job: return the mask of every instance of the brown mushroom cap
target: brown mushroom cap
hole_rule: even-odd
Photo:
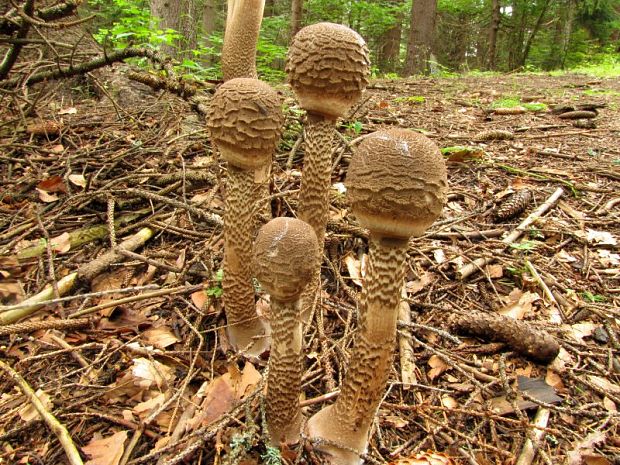
[[[367,85],[370,72],[369,52],[364,40],[358,33],[345,26],[331,23],[319,23],[302,28],[295,36],[289,49],[286,67],[288,80],[303,108],[335,119],[343,115],[360,97]]]
[[[243,169],[255,169],[270,163],[272,155],[279,141],[284,120],[282,109],[282,101],[276,92],[267,84],[259,80],[247,78],[239,78],[228,81],[218,88],[211,102],[207,125],[213,142],[218,148],[224,159],[233,165]]]
[[[406,239],[412,236],[420,236],[440,216],[446,195],[447,183],[446,166],[438,147],[429,139],[418,133],[402,129],[375,132],[362,141],[351,160],[346,181],[348,197],[352,205],[352,211],[362,226],[367,228],[374,234],[386,237]]]
[[[319,252],[317,239],[312,227],[303,221],[294,218],[280,217],[272,220],[266,224],[260,229],[254,244],[254,267],[255,275],[265,290],[275,299],[282,301],[296,300],[311,278],[314,266]]]

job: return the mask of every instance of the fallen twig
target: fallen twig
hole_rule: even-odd
[[[45,407],[36,395],[34,391],[26,381],[21,376],[7,364],[0,360],[0,367],[20,388],[24,394],[32,404],[48,426],[57,437],[66,454],[71,465],[83,465],[83,462],[77,449],[66,427],[57,420]]]
[[[551,209],[563,194],[564,190],[560,187],[541,205],[526,218],[523,222],[518,225],[516,229],[501,241],[505,248],[514,243],[525,231],[529,227],[539,219],[543,215]],[[495,260],[496,255],[489,257],[479,258],[461,268],[457,272],[458,277],[462,280],[466,279],[469,276]]]

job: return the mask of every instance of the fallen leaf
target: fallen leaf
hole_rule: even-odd
[[[441,398],[441,404],[445,407],[449,409],[454,409],[458,407],[459,405],[458,401],[453,397],[448,395],[443,395]]]
[[[51,193],[58,192],[67,193],[67,188],[62,177],[58,176],[52,176],[38,183],[36,187],[41,190],[47,192]]]
[[[554,371],[550,369],[547,369],[546,378],[545,376],[545,381],[549,386],[553,387],[556,391],[560,392],[567,391],[564,385],[561,377]]]
[[[591,336],[595,329],[600,326],[590,322],[586,322],[582,323],[571,325],[571,334],[574,338],[580,342],[583,342],[583,338]]]
[[[568,465],[581,465],[584,456],[590,454],[595,446],[606,441],[606,433],[602,431],[594,431],[581,441],[577,442],[571,450],[567,453],[568,461]]]
[[[389,463],[388,465],[454,465],[455,462],[447,455],[429,450],[430,451],[415,454],[413,456],[401,458]]]
[[[611,251],[604,249],[597,250],[599,256],[599,260],[602,265],[606,267],[616,267],[620,266],[620,254],[612,253]]]
[[[86,178],[82,175],[73,174],[68,176],[69,181],[73,184],[79,187],[85,188],[87,183]]]
[[[50,239],[51,244],[51,248],[56,252],[60,253],[64,253],[68,252],[71,248],[71,237],[69,233],[66,232],[58,236]]]
[[[29,402],[19,409],[18,413],[21,419],[27,422],[35,419],[40,417],[38,412],[31,402]],[[35,393],[36,396],[45,408],[49,410],[53,404],[50,397],[47,393],[40,389],[38,389]]]
[[[163,326],[155,328],[151,328],[141,333],[141,338],[148,344],[162,349],[174,344],[180,341],[175,335],[170,328]]]
[[[428,364],[431,368],[427,374],[429,379],[433,380],[436,378],[449,368],[449,367],[441,358],[436,355],[432,355],[429,359]]]
[[[433,252],[433,256],[435,260],[438,264],[443,264],[446,260],[445,252],[441,249],[434,249]]]
[[[360,261],[350,253],[349,253],[344,257],[344,261],[348,271],[350,277],[353,283],[360,287],[363,287],[363,283],[362,281],[365,274],[365,269],[366,255],[365,253]]]
[[[555,253],[555,258],[562,262],[569,263],[573,263],[577,261],[577,260],[578,259],[571,255],[563,249],[556,254]]]
[[[147,418],[150,414],[158,409],[163,405],[166,400],[166,394],[160,393],[154,397],[145,401],[141,402],[134,406],[133,411],[138,416],[143,420]]]
[[[401,429],[408,425],[409,421],[400,417],[396,415],[386,415],[380,417],[381,424],[384,425],[390,426],[397,429]]]
[[[69,108],[60,109],[58,112],[59,116],[60,115],[77,114],[78,112],[77,108],[73,107],[67,107]]]
[[[603,404],[607,411],[612,412],[617,412],[617,407],[614,401],[613,401],[606,396],[603,400]]]
[[[600,455],[592,454],[587,454],[589,455],[585,455],[582,457],[584,465],[612,465],[612,463],[606,458]]]
[[[82,447],[82,451],[92,458],[86,462],[85,465],[118,465],[124,453],[124,444],[127,439],[127,431],[121,431],[105,438],[94,438],[86,445]]]
[[[508,295],[507,304],[498,313],[520,321],[526,315],[530,313],[532,309],[532,303],[541,298],[537,293],[533,293],[528,291],[524,293],[520,289],[516,288]]]
[[[54,195],[49,194],[45,191],[38,188],[36,188],[37,193],[38,192],[40,200],[45,203],[51,203],[56,201],[60,198],[59,197]]]
[[[589,243],[596,245],[609,245],[613,246],[617,245],[617,241],[614,236],[610,232],[604,231],[598,231],[590,229],[586,229],[586,237]]]
[[[424,272],[417,281],[411,281],[407,282],[405,286],[407,293],[414,294],[418,293],[426,287],[437,279],[437,275],[433,273],[429,272]]]
[[[494,279],[501,278],[503,275],[503,266],[499,264],[495,264],[493,265],[487,265],[486,270],[490,278]]]
[[[190,295],[192,301],[197,308],[203,310],[206,303],[208,299],[208,297],[205,291],[206,290],[200,290],[195,292]]]

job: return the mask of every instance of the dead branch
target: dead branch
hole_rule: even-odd
[[[66,427],[62,424],[49,412],[36,395],[34,391],[21,375],[14,370],[7,364],[0,360],[0,368],[17,384],[24,394],[32,404],[51,430],[57,437],[66,454],[71,465],[83,465],[83,462],[77,449]]]

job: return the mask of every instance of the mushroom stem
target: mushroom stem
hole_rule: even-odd
[[[360,456],[366,451],[369,430],[378,407],[388,378],[396,336],[396,327],[401,283],[403,278],[408,240],[371,237],[369,257],[369,266],[362,297],[359,332],[350,359],[350,364],[337,401],[314,415],[308,422],[308,435],[313,438],[322,438],[330,441],[329,445],[321,445],[321,450],[332,456],[330,462],[340,465],[357,464],[361,461]]]
[[[241,350],[248,354],[258,356],[269,347],[269,327],[257,317],[255,310],[254,291],[251,266],[252,242],[248,238],[253,237],[255,232],[255,224],[251,205],[255,204],[257,191],[254,186],[254,171],[238,168],[229,163],[226,208],[224,219],[224,238],[225,248],[223,288],[223,300],[226,311],[229,341],[237,350]]]
[[[263,15],[265,0],[229,0],[224,41],[222,52],[222,69],[224,81],[236,78],[257,78],[256,63],[256,47]]]
[[[302,320],[307,323],[312,315],[316,292],[320,283],[320,270],[325,232],[328,219],[329,197],[329,189],[331,182],[332,144],[335,121],[318,114],[309,112],[305,126],[305,152],[302,178],[299,197],[298,218],[309,224],[313,229],[317,237],[320,251],[312,279],[302,294]]]
[[[273,446],[278,446],[282,443],[289,444],[298,442],[300,436],[302,420],[299,397],[301,390],[301,368],[302,326],[300,317],[300,301],[284,302],[271,297],[271,314],[272,344],[269,361],[269,372],[267,381],[266,412],[267,425]],[[296,318],[289,318],[293,313]]]

